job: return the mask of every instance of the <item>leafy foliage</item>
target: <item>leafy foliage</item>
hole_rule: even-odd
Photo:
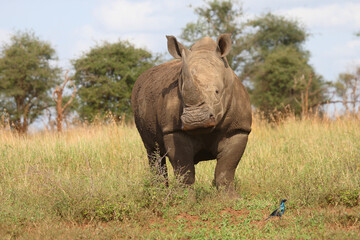
[[[225,32],[232,32],[233,48],[228,57],[228,61],[232,68],[248,86],[253,105],[266,114],[276,109],[281,110],[286,106],[290,106],[298,114],[306,108],[313,108],[325,101],[325,86],[321,76],[317,75],[309,63],[309,52],[303,49],[303,45],[309,35],[299,23],[269,13],[254,19],[242,25],[240,19],[243,14],[241,6],[236,1],[222,1],[215,0],[209,1],[202,7],[195,8],[195,13],[198,17],[198,21],[188,23],[182,32],[181,37],[188,45],[205,36],[216,37]]]
[[[254,89],[252,92],[252,103],[256,106],[260,107],[261,110],[266,111],[270,111],[275,108],[280,109],[289,104],[292,105],[296,105],[294,102],[299,89],[294,90],[294,82],[289,80],[289,76],[292,78],[300,77],[300,74],[304,74],[304,72],[299,72],[299,65],[304,71],[306,67],[306,60],[302,54],[292,47],[280,47],[268,54],[261,65],[256,65],[253,71],[252,78]],[[307,73],[311,72],[310,68],[306,69]]]
[[[154,65],[155,60],[149,52],[143,49],[136,48],[127,41],[120,41],[113,44],[106,42],[93,48],[81,57],[72,62],[76,72],[74,77],[78,90],[78,94],[80,102],[80,106],[78,112],[81,119],[93,120],[96,115],[103,115],[110,112],[118,119],[124,113],[131,113],[131,108],[130,103],[131,91],[137,77],[144,71]]]
[[[261,110],[267,113],[275,109],[281,110],[288,104],[296,113],[300,113],[304,96],[304,92],[307,85],[304,78],[313,78],[310,83],[309,106],[313,107],[323,101],[325,97],[323,91],[324,84],[321,76],[316,75],[312,67],[309,63],[309,52],[303,49],[303,45],[308,35],[305,30],[295,21],[291,21],[279,16],[269,13],[246,23],[251,30],[244,39],[244,43],[249,54],[241,76],[242,79],[250,82],[250,89],[253,104]]]
[[[255,29],[254,33],[247,35],[247,43],[251,45],[254,52],[257,53],[256,57],[262,57],[278,47],[283,46],[292,46],[299,51],[303,51],[302,46],[308,36],[306,32],[297,22],[288,20],[283,17],[274,15],[270,13],[266,14],[248,22],[247,25]]]
[[[180,38],[185,41],[186,46],[192,44],[203,37],[208,36],[216,39],[221,33],[231,33],[233,43],[232,50],[227,57],[229,64],[235,72],[239,72],[241,67],[242,57],[241,53],[242,51],[241,39],[242,27],[239,20],[243,14],[241,5],[238,2],[230,0],[225,1],[221,0],[216,0],[212,1],[207,1],[205,6],[195,8],[194,11],[198,17],[198,21],[188,23],[182,31]]]
[[[2,48],[0,60],[0,109],[6,109],[10,117],[11,125],[17,130],[22,133],[26,132],[29,126],[38,116],[42,114],[43,110],[49,106],[51,102],[49,95],[49,90],[54,87],[60,71],[59,68],[53,66],[52,61],[55,60],[55,50],[51,47],[49,43],[42,41],[32,32],[19,32],[11,37],[10,44],[5,44]]]

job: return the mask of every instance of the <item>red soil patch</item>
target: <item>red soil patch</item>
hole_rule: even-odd
[[[148,222],[149,226],[156,224],[163,224],[165,220],[161,217],[154,217],[150,218]]]
[[[180,213],[176,218],[176,220],[185,220],[186,227],[187,231],[192,231],[195,227],[196,229],[196,223],[201,220],[199,220],[199,216],[196,216],[185,213]]]
[[[226,208],[220,212],[221,215],[226,214],[232,215],[233,217],[242,216],[246,216],[248,215],[250,211],[246,209],[236,210],[235,210],[231,208]]]
[[[176,218],[176,220],[182,219],[186,220],[190,222],[197,221],[199,220],[199,217],[197,216],[190,215],[186,213],[180,213]]]

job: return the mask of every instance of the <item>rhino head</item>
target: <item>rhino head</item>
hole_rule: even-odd
[[[229,103],[231,96],[231,90],[233,78],[233,73],[227,62],[226,57],[231,48],[231,34],[221,34],[216,42],[208,37],[202,38],[192,46],[190,50],[186,48],[172,36],[167,36],[168,42],[168,52],[175,58],[182,59],[181,75],[179,81],[179,89],[182,100],[183,107],[181,116],[182,130],[190,132],[211,132],[222,119]]]

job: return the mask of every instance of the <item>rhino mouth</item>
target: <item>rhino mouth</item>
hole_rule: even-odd
[[[184,108],[183,113],[181,116],[182,126],[182,130],[192,132],[209,132],[213,130],[215,128],[216,124],[215,118],[213,113],[211,112],[209,108],[202,106],[198,107],[188,108]]]

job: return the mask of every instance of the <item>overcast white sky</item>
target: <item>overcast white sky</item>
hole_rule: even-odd
[[[102,0],[64,0],[60,1],[38,0],[0,0],[0,42],[8,41],[10,35],[17,30],[31,29],[42,39],[49,41],[56,50],[59,58],[59,65],[64,68],[71,68],[69,60],[80,56],[82,52],[87,50],[98,42],[105,40],[113,42],[119,39],[132,41],[136,46],[143,47],[150,51],[163,53],[167,51],[165,34],[178,36],[185,24],[196,19],[189,5],[198,6],[204,5],[202,0]],[[317,72],[324,76],[326,80],[335,80],[339,72],[350,70],[355,64],[360,64],[360,37],[355,37],[354,33],[360,30],[360,0],[242,0],[244,11],[249,17],[270,11],[276,14],[284,15],[303,23],[311,34],[305,48],[311,52],[311,63]]]

